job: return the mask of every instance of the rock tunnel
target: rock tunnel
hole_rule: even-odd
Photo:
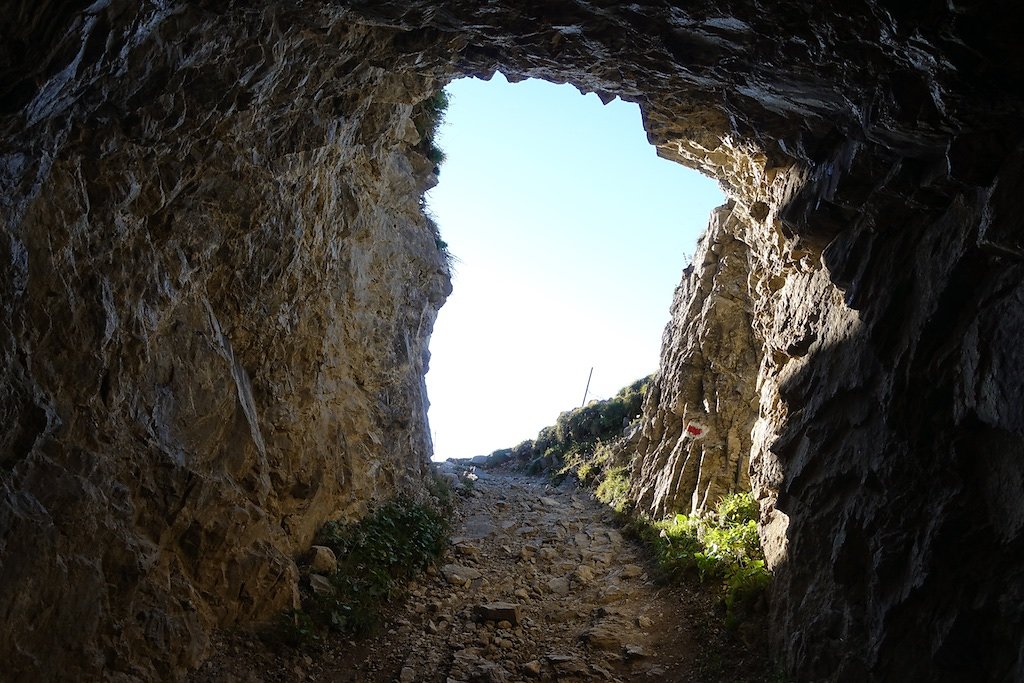
[[[677,299],[636,452],[634,494],[649,511],[685,510],[749,481],[761,505],[761,536],[776,576],[771,605],[779,658],[797,680],[1004,680],[1024,678],[1024,288],[1020,198],[1024,192],[1024,54],[1009,2],[709,2],[215,2],[99,0],[93,3],[14,2],[0,28],[0,215],[2,222],[0,432],[0,653],[10,680],[151,680],[179,678],[203,659],[211,629],[259,621],[293,603],[296,556],[328,516],[359,516],[372,502],[419,485],[431,451],[423,379],[433,318],[450,290],[447,268],[420,200],[434,179],[418,123],[423,101],[457,75],[537,77],[640,103],[650,141],[662,155],[718,177],[731,200],[717,211]],[[681,438],[682,424],[694,410],[710,416],[713,437],[698,449]]]

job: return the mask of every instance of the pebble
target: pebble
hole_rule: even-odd
[[[641,576],[644,572],[640,566],[633,564],[627,564],[622,567],[621,574],[624,578],[633,578]]]

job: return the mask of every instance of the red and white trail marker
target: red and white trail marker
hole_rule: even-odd
[[[705,424],[695,421],[690,421],[686,423],[685,431],[686,435],[695,440],[703,439],[707,435],[708,429]]]

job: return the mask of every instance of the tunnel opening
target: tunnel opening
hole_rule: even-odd
[[[427,193],[427,205],[437,222],[447,249],[454,255],[453,291],[441,310],[431,338],[431,361],[427,382],[435,460],[484,455],[532,437],[564,411],[594,399],[610,398],[621,388],[655,371],[673,292],[714,207],[725,200],[713,181],[656,157],[645,136],[637,107],[617,100],[602,105],[595,95],[583,96],[573,88],[534,80],[510,85],[499,72],[490,81],[460,80],[446,86],[450,104],[437,142],[445,154],[438,185]],[[596,369],[588,387],[589,368]]]

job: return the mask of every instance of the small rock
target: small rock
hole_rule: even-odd
[[[480,548],[474,545],[467,543],[456,545],[456,551],[461,555],[474,558],[480,555]]]
[[[537,660],[533,660],[525,663],[520,667],[524,674],[533,677],[539,677],[542,670],[541,662]]]
[[[566,623],[572,620],[577,615],[571,610],[558,607],[554,607],[547,612],[545,616],[546,621],[550,623]]]
[[[317,574],[310,574],[309,579],[310,585],[313,591],[316,595],[330,595],[334,593],[334,588],[329,579],[323,575]]]
[[[649,618],[645,616],[640,616],[636,618],[636,622],[639,627],[644,629],[649,628],[653,625],[653,621]]]
[[[573,576],[576,581],[583,584],[589,584],[593,579],[593,570],[589,567],[585,565],[579,565],[574,572]]]
[[[547,582],[547,587],[550,592],[560,595],[567,595],[570,591],[570,585],[568,580],[563,577],[556,577]]]
[[[414,669],[410,667],[402,667],[399,678],[400,683],[413,683],[416,678],[416,674]]]
[[[477,619],[481,621],[510,622],[511,625],[519,625],[521,618],[520,608],[518,604],[503,602],[495,602],[478,605],[475,610]]]
[[[466,567],[454,564],[446,564],[441,569],[442,574],[449,583],[461,586],[466,583],[482,576],[480,572],[474,568]]]
[[[627,644],[624,649],[626,658],[629,659],[633,659],[642,658],[648,656],[642,646],[631,644]]]
[[[627,564],[622,567],[621,576],[625,578],[632,578],[640,576],[644,573],[642,568],[640,566],[633,564]]]
[[[585,675],[588,673],[586,665],[574,657],[565,655],[560,655],[550,654],[545,657],[555,669],[557,673],[564,676],[581,675]]]
[[[318,545],[314,545],[311,549],[312,555],[310,567],[312,572],[322,574],[328,574],[335,573],[338,568],[338,562],[335,553],[329,547]]]
[[[619,650],[622,646],[621,638],[610,628],[598,626],[590,629],[583,633],[583,638],[590,647],[602,650],[611,651]]]
[[[540,501],[544,504],[548,506],[555,507],[562,507],[562,504],[558,501],[552,498],[548,497],[544,497],[540,497]]]

